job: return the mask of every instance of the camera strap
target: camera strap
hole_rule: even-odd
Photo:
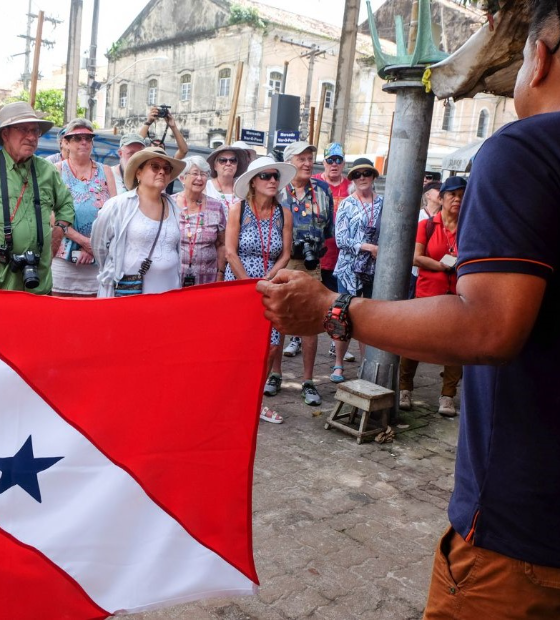
[[[3,208],[3,218],[4,220],[3,227],[6,249],[11,252],[13,248],[13,239],[9,201],[9,196],[7,176],[7,170],[4,152],[0,158],[0,183]],[[37,229],[37,238],[39,254],[42,254],[44,239],[41,214],[40,196],[36,171],[33,159],[30,166],[34,196],[34,205]]]

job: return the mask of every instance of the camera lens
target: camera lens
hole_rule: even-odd
[[[304,261],[304,266],[309,270],[315,270],[318,264],[318,259],[312,244],[305,241],[303,249]]]
[[[24,286],[29,289],[33,289],[37,287],[40,281],[39,278],[37,267],[33,265],[25,265],[22,270],[22,275]]]

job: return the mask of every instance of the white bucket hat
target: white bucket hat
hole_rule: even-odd
[[[237,179],[234,186],[234,194],[242,200],[246,198],[250,187],[250,181],[258,174],[267,170],[273,169],[278,171],[280,175],[278,190],[279,192],[290,183],[295,176],[297,171],[296,167],[291,164],[282,162],[277,162],[271,157],[267,156],[263,156],[250,163],[246,172]]]

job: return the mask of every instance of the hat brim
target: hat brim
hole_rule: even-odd
[[[352,173],[358,170],[369,169],[371,169],[375,173],[376,171],[379,176],[379,173],[376,168],[372,165],[368,164],[363,164],[355,166],[354,166],[348,171],[347,176],[348,180],[352,180],[351,177]]]
[[[45,134],[54,126],[54,122],[33,118],[21,118],[23,119],[14,120],[0,126],[0,145],[3,145],[3,141],[1,135],[3,129],[8,128],[12,126],[22,124],[37,123],[41,130],[41,137]]]
[[[278,189],[278,193],[291,182],[297,173],[296,167],[291,164],[282,162],[276,162],[272,163],[270,161],[244,173],[237,179],[234,185],[234,192],[236,196],[242,200],[246,199],[250,186],[250,181],[261,172],[272,169],[277,170],[280,174]]]
[[[246,172],[249,161],[249,157],[245,150],[238,147],[234,147],[227,145],[222,145],[207,157],[207,161],[211,169],[211,175],[215,178],[216,174],[215,167],[215,161],[222,153],[229,151],[236,154],[238,161],[236,173],[238,177]]]
[[[62,137],[65,138],[75,135],[93,135],[95,138],[97,135],[96,133],[84,127],[80,127],[70,132],[65,133]]]
[[[174,181],[186,166],[186,162],[182,160],[176,159],[165,154],[161,148],[157,147],[148,147],[136,153],[129,159],[124,172],[124,183],[128,190],[134,189],[137,185],[136,172],[141,165],[151,159],[163,159],[171,164],[172,170],[169,182]]]

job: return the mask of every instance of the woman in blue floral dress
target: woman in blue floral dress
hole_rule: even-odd
[[[225,280],[253,278],[273,278],[279,270],[286,266],[290,258],[292,238],[292,219],[291,212],[280,205],[276,195],[295,177],[296,169],[292,164],[280,163],[269,157],[261,157],[250,164],[248,170],[235,182],[234,193],[242,200],[231,207],[226,230],[226,258],[228,262],[225,275]],[[262,420],[274,423],[282,423],[283,417],[263,405],[260,416]],[[272,361],[280,341],[280,334],[273,328],[269,356],[269,372],[272,365]]]
[[[75,217],[74,222],[64,230],[64,237],[57,254],[52,263],[53,285],[53,294],[60,296],[96,297],[99,284],[97,280],[98,266],[94,260],[90,241],[92,226],[100,209],[109,198],[116,195],[115,180],[108,167],[91,159],[94,135],[93,127],[88,120],[81,118],[70,121],[62,140],[68,148],[69,158],[55,164],[74,199]]]
[[[350,195],[342,201],[338,209],[335,230],[335,240],[340,251],[333,274],[337,279],[339,292],[360,296],[371,297],[377,252],[383,203],[383,198],[375,193],[374,183],[379,174],[368,158],[358,158],[348,173],[348,179],[353,182]],[[335,341],[336,360],[330,380],[337,383],[344,381],[343,370],[343,359],[349,343],[341,341]],[[361,276],[356,272],[359,264],[368,265],[367,274],[362,271]],[[362,355],[364,347],[360,344]]]

